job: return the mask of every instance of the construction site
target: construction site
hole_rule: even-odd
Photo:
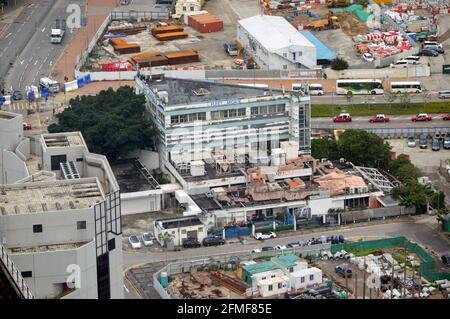
[[[230,256],[219,260],[172,264],[159,271],[159,281],[171,298],[184,299],[250,299],[257,298],[308,299],[450,299],[450,272],[433,256],[433,252],[408,241],[403,237],[393,238],[333,245],[321,244],[282,251],[255,253],[239,256]]]

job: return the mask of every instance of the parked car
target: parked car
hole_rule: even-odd
[[[339,265],[335,267],[335,272],[341,276],[345,278],[347,277],[348,278],[352,277],[352,270],[346,265]]]
[[[431,147],[433,151],[439,151],[441,148],[441,144],[439,140],[440,139],[434,138],[432,141],[432,147]]]
[[[443,264],[449,266],[450,264],[450,255],[442,255],[441,258],[441,262],[442,260]]]
[[[333,118],[333,122],[351,122],[352,120],[352,119],[349,113],[341,113]]]
[[[364,53],[362,56],[363,59],[368,62],[371,62],[375,60],[374,56],[370,53]]]
[[[276,233],[272,232],[268,232],[270,233],[256,233],[255,235],[255,239],[260,240],[275,238],[277,237]]]
[[[223,238],[217,237],[208,237],[203,240],[203,246],[212,246],[223,245],[225,244],[225,240]]]
[[[445,114],[442,116],[443,120],[450,120],[450,113],[446,114]]]
[[[270,251],[274,250],[274,247],[269,246],[265,246],[264,248],[263,246],[261,250],[264,251]]]
[[[428,137],[425,135],[421,135],[419,139],[419,147],[422,149],[426,149],[428,146]]]
[[[383,114],[377,114],[376,116],[372,117],[369,118],[369,122],[371,123],[378,122],[389,122],[390,118],[388,117]]]
[[[442,90],[444,91],[439,91],[438,94],[439,99],[445,99],[450,98],[450,90]]]
[[[201,247],[201,244],[197,239],[193,238],[188,238],[183,241],[183,247],[186,248],[196,248]]]
[[[284,245],[277,245],[276,247],[275,245],[275,250],[284,250],[288,248]]]
[[[445,52],[445,51],[442,47],[435,45],[427,45],[423,48],[426,49],[430,49],[435,51],[440,54],[446,53]]]
[[[450,149],[450,135],[448,134],[444,137],[443,144],[444,149]]]
[[[30,123],[23,122],[23,129],[26,130],[31,130],[32,128],[32,124]]]
[[[286,245],[288,248],[296,248],[300,247],[300,244],[297,242],[293,242],[295,243],[290,243]]]
[[[344,243],[345,241],[345,239],[343,235],[338,235],[338,239],[339,243]]]
[[[430,121],[432,120],[432,116],[427,114],[428,113],[419,113],[412,117],[411,119],[413,122],[418,121]]]
[[[424,47],[431,46],[436,46],[441,48],[443,47],[442,44],[436,41],[424,41],[423,44]]]
[[[13,100],[16,101],[22,100],[23,98],[21,91],[17,90],[14,90],[13,94],[12,95]]]
[[[412,55],[414,56],[409,56],[404,59],[406,60],[413,64],[419,64],[420,62],[419,63],[420,59],[420,56],[416,56]]]
[[[407,142],[407,146],[410,147],[416,147],[416,140],[415,138],[411,136],[412,137],[408,137]]]
[[[142,234],[142,239],[145,246],[148,246],[153,245],[153,237],[151,233],[147,232],[146,232]]]
[[[261,249],[254,249],[253,248],[252,253],[261,253]]]
[[[406,60],[402,59],[390,64],[390,67],[393,68],[404,68],[408,66],[408,64],[411,64]]]
[[[422,49],[419,53],[419,55],[426,56],[430,56],[434,57],[439,56],[439,53],[437,51],[430,48],[426,48]]]
[[[129,242],[132,248],[137,249],[141,248],[142,246],[142,245],[138,237],[139,236],[133,235],[129,237]]]

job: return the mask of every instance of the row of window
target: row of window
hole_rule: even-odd
[[[181,115],[177,115],[171,116],[171,124],[187,123],[197,121],[202,121],[206,120],[206,112],[200,112],[198,113],[187,114]]]
[[[263,106],[251,107],[251,115],[262,115],[280,113],[284,113],[285,111],[285,104],[279,104],[275,105],[271,105]]]
[[[268,288],[269,291],[273,291],[273,285],[269,285]],[[305,277],[301,277],[300,279],[301,283],[304,283],[305,281]],[[312,281],[314,280],[314,275],[310,275],[309,277],[311,282]],[[280,289],[282,288],[282,283],[278,283],[277,285],[279,290]],[[265,277],[261,278],[264,279],[265,279]],[[276,276],[272,276],[272,278],[274,277]]]
[[[214,120],[228,119],[231,118],[241,117],[245,116],[246,110],[245,108],[240,108],[238,109],[223,110],[217,111],[212,111],[211,114],[211,119]]]
[[[34,225],[33,226],[33,233],[42,233],[43,231],[43,225],[41,224],[36,224]],[[81,230],[86,229],[86,221],[77,221],[77,230]]]

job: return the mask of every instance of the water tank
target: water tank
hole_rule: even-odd
[[[167,288],[168,284],[168,276],[167,272],[161,272],[160,277],[160,282],[163,288]]]
[[[271,156],[271,166],[278,166],[285,165],[286,161],[286,153],[283,149],[279,148],[275,149],[272,149]]]

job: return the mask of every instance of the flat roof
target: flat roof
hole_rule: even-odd
[[[200,220],[199,218],[195,217],[179,217],[181,218],[160,219],[156,220],[157,223],[161,224],[164,229],[168,229],[184,227],[195,226],[199,226],[204,225]]]
[[[0,186],[0,215],[10,215],[54,211],[88,208],[104,200],[104,196],[96,178],[82,178],[84,179],[66,180],[61,180],[37,183],[32,182],[5,186]]]
[[[295,266],[300,259],[299,257],[293,254],[285,254],[287,255],[276,256],[272,258],[271,257],[271,261],[277,264],[279,264],[286,268],[293,267]]]
[[[47,134],[42,135],[43,140],[47,148],[56,147],[65,147],[80,146],[84,146],[85,144],[81,135],[81,133],[77,132],[71,132],[67,133],[63,133]]]
[[[179,79],[165,77],[164,79],[158,80],[147,80],[146,82],[149,87],[155,89],[159,92],[164,91],[168,92],[168,105],[192,104],[213,101],[229,100],[234,99],[248,98],[260,96],[265,96],[264,92],[272,91],[277,92],[279,91],[266,88],[249,87],[237,85],[195,80]]]
[[[23,116],[22,115],[10,112],[5,111],[1,111],[0,109],[0,119],[5,120],[9,120],[15,118],[19,116]]]

